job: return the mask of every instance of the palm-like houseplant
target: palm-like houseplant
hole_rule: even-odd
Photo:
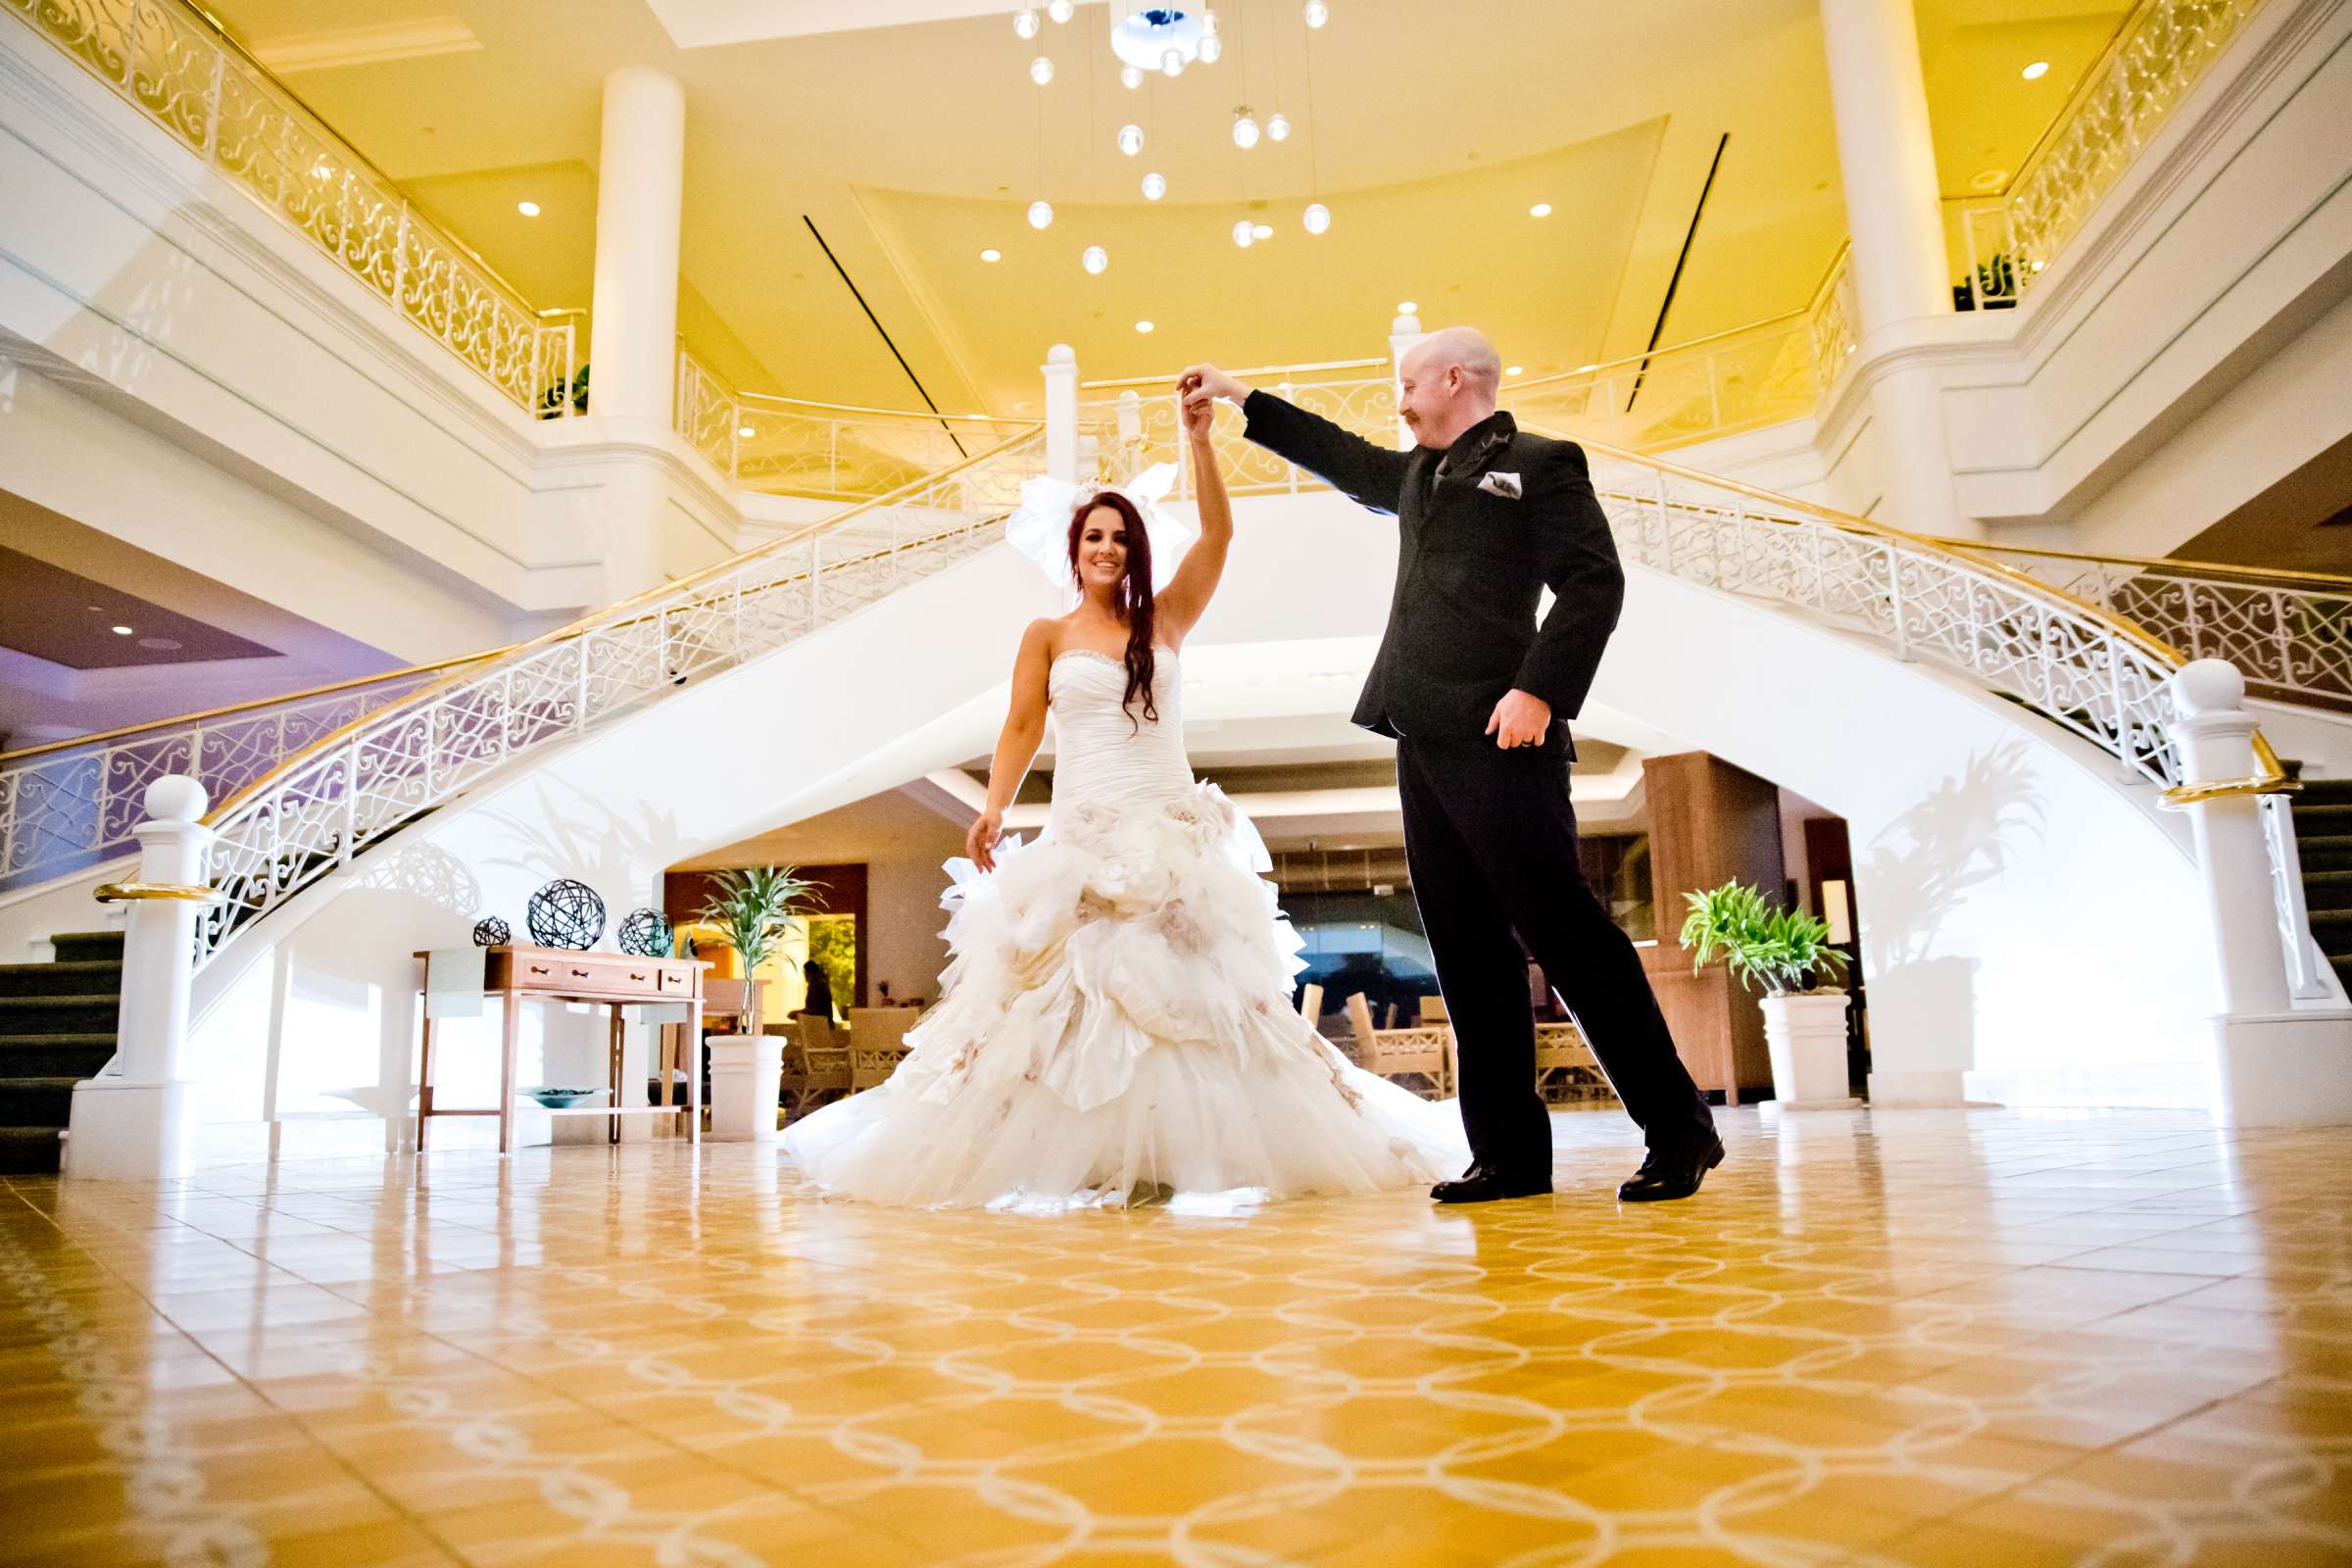
[[[695,915],[699,921],[716,927],[741,959],[744,977],[751,985],[750,1011],[758,1017],[756,969],[774,956],[788,922],[815,901],[808,896],[821,884],[797,877],[795,867],[766,866],[722,871],[711,877],[711,891]]]
[[[1708,892],[1685,894],[1689,912],[1679,938],[1684,949],[1695,953],[1694,971],[1720,956],[1744,990],[1763,989],[1761,1001],[1776,1098],[1785,1108],[1816,1108],[1853,1104],[1848,1093],[1844,991],[1835,983],[1847,966],[1848,955],[1831,943],[1827,922],[1768,902],[1756,888],[1734,880]]]

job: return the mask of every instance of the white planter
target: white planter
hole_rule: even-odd
[[[709,1037],[711,1121],[710,1136],[713,1141],[775,1142],[780,1136],[777,1112],[784,1040],[780,1036]]]
[[[1848,1091],[1847,1063],[1846,996],[1835,995],[1768,997],[1761,1000],[1776,1102],[1783,1110],[1848,1108],[1861,1103]]]

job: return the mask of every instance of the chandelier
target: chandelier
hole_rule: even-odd
[[[1107,7],[1111,50],[1120,63],[1119,79],[1130,91],[1140,90],[1151,73],[1177,78],[1192,65],[1215,65],[1225,52],[1215,12],[1205,5],[1156,4],[1149,0],[1109,0]],[[1320,180],[1312,130],[1312,38],[1331,19],[1327,0],[1306,0],[1299,13],[1309,44],[1305,65],[1309,117],[1305,123],[1310,196],[1300,225],[1309,236],[1329,230],[1333,214],[1320,198]],[[1042,9],[1035,3],[1022,4],[1012,20],[1016,38],[1041,50],[1029,62],[1029,78],[1042,90],[1057,78],[1054,60],[1044,51],[1047,24],[1065,24],[1075,16],[1075,0],[1049,0]],[[1264,141],[1280,144],[1290,139],[1294,126],[1289,116],[1275,109],[1262,122],[1246,103],[1233,109],[1231,139],[1245,154]],[[1126,157],[1139,157],[1150,135],[1145,124],[1129,120],[1116,133],[1115,146]],[[1234,243],[1246,249],[1272,236],[1271,226],[1245,219],[1232,226]],[[1139,188],[1147,202],[1158,202],[1170,191],[1166,177],[1154,169],[1143,174]],[[1054,221],[1053,206],[1041,194],[1028,208],[1029,223],[1042,230]],[[1102,246],[1090,244],[1081,255],[1086,271],[1100,275],[1108,264]],[[1278,38],[1269,39],[1275,88],[1281,87],[1281,51]],[[1041,112],[1038,184],[1044,186],[1044,123]]]
[[[1148,6],[1111,22],[1111,48],[1120,61],[1140,72],[1156,70],[1171,77],[1180,75],[1187,67],[1205,58],[1214,61],[1216,46],[1207,42],[1215,37],[1213,22],[1206,15],[1167,6]],[[1212,51],[1204,56],[1204,44]]]

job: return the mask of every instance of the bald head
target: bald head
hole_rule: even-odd
[[[1484,334],[1468,326],[1452,326],[1428,334],[1407,351],[1399,366],[1400,414],[1421,446],[1446,449],[1465,431],[1494,413],[1502,366],[1496,350]]]

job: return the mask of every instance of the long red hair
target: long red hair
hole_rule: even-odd
[[[1154,603],[1150,537],[1139,510],[1131,500],[1115,490],[1103,490],[1083,498],[1074,510],[1068,532],[1067,557],[1073,582],[1084,588],[1080,564],[1081,543],[1088,515],[1099,507],[1113,510],[1124,523],[1126,538],[1125,570],[1113,591],[1113,610],[1127,621],[1130,629],[1124,660],[1127,681],[1121,708],[1125,709],[1141,694],[1144,717],[1158,721],[1152,691],[1154,672]]]

